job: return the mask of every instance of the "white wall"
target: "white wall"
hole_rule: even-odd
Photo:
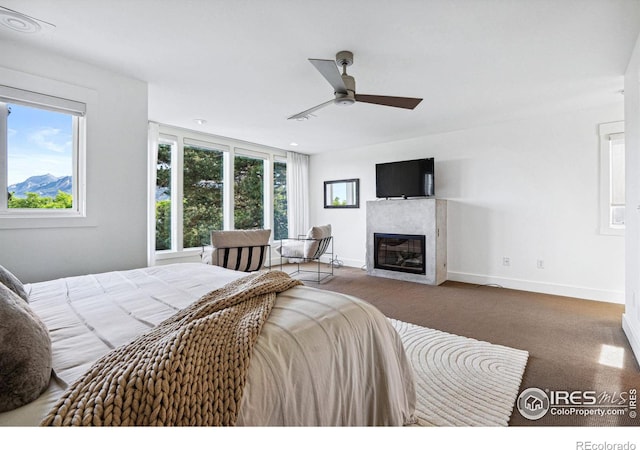
[[[626,222],[626,292],[625,313],[623,317],[623,327],[637,359],[640,362],[640,177],[637,176],[640,172],[640,37],[639,37],[625,75],[625,123],[626,203],[627,207]]]
[[[313,224],[331,223],[334,229],[336,254],[345,264],[357,267],[365,264],[365,201],[375,199],[375,163],[434,156],[436,163],[436,197],[448,200],[448,279],[476,283],[495,283],[512,288],[624,303],[624,238],[599,234],[599,146],[598,123],[623,120],[623,102],[621,96],[619,103],[596,110],[575,111],[564,114],[512,122],[337,152],[315,155],[311,159],[311,219]],[[361,188],[360,210],[323,209],[322,181],[343,178],[360,178]],[[510,257],[510,267],[503,266],[504,256]],[[536,268],[539,259],[544,261],[544,269]]]
[[[89,89],[94,92],[93,100],[87,104],[87,161],[86,170],[87,220],[82,221],[82,226],[42,228],[42,221],[33,220],[33,227],[12,229],[5,218],[0,229],[0,262],[24,282],[34,282],[65,276],[139,267],[146,265],[146,184],[147,103],[147,84],[95,67],[7,42],[0,42],[0,67],[29,74],[33,90],[38,92],[38,80],[44,83],[48,80]],[[0,71],[0,84],[7,84],[8,80],[3,79]]]

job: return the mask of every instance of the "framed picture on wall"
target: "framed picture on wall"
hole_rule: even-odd
[[[359,208],[359,179],[346,179],[342,180],[324,181],[324,208]]]

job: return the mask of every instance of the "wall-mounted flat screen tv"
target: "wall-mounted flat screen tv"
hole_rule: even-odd
[[[434,172],[434,158],[419,159],[376,164],[376,198],[392,198],[399,197],[403,198],[416,197],[430,197],[435,195]]]

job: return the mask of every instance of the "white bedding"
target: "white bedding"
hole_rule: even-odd
[[[412,370],[399,337],[387,319],[370,304],[353,297],[299,285],[278,295],[275,306],[254,348],[237,424],[249,426],[355,426],[408,424],[414,421],[415,390]],[[53,363],[55,372],[63,382],[53,379],[47,391],[35,401],[18,409],[0,414],[0,426],[37,425],[69,384],[84,373],[98,358],[165,319],[210,291],[247,274],[200,263],[187,263],[67,278],[25,285],[32,308],[49,328],[53,344]]]

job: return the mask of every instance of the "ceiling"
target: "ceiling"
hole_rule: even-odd
[[[592,107],[622,101],[623,74],[640,30],[640,0],[173,0],[0,0],[0,5],[55,25],[41,34],[19,33],[0,26],[0,38],[51,50],[149,83],[149,120],[284,149],[308,153],[341,150],[545,114]],[[357,93],[424,98],[414,111],[361,103],[346,107],[332,105],[318,111],[307,121],[286,120],[292,115],[333,98],[332,88],[307,58],[332,59],[340,49],[354,52],[354,63],[347,71],[357,80]],[[193,119],[205,119],[207,123],[199,126]]]

